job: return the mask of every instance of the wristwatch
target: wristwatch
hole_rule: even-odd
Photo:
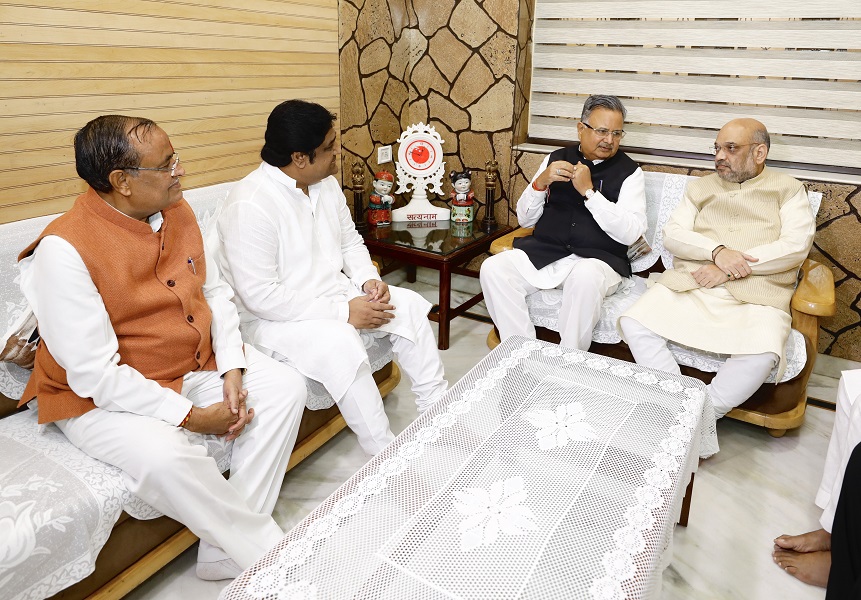
[[[584,197],[588,200],[595,194],[595,190],[590,188],[591,189],[587,190],[584,194]]]

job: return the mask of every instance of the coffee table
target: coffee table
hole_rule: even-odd
[[[714,413],[701,381],[516,336],[497,347],[432,407],[285,536],[276,546],[221,593],[222,600],[310,598],[426,599],[463,598],[607,599],[655,598],[671,554],[670,541],[686,487],[701,458],[717,452]]]
[[[417,266],[428,267],[439,271],[439,296],[438,309],[429,315],[430,319],[439,323],[438,349],[448,349],[450,321],[463,313],[483,299],[483,293],[477,294],[456,307],[451,307],[451,277],[453,273],[474,277],[478,277],[478,272],[464,267],[474,258],[488,251],[493,240],[510,232],[512,228],[506,225],[495,226],[490,232],[483,231],[478,223],[459,224],[447,222],[415,222],[395,223],[388,227],[373,228],[364,236],[365,244],[372,255],[377,255],[407,264],[413,277]]]

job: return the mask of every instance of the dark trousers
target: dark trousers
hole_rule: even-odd
[[[835,514],[831,540],[832,564],[827,589],[826,600],[861,600],[861,443],[854,448],[847,465]]]

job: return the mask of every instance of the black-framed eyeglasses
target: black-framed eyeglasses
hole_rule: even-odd
[[[726,152],[731,155],[735,154],[740,148],[754,145],[758,145],[758,143],[739,144],[731,143],[723,145],[715,143],[710,149],[713,155],[717,155],[722,149]]]
[[[623,130],[611,130],[604,128],[595,128],[583,121],[581,122],[584,126],[591,130],[600,137],[603,138],[611,134],[614,140],[621,140],[627,133]]]
[[[180,159],[178,153],[174,153],[170,162],[169,166],[165,167],[127,167],[126,170],[145,170],[154,171],[169,172],[171,177],[175,177],[176,172]]]

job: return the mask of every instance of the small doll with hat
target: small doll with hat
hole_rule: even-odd
[[[373,227],[386,226],[391,224],[391,209],[394,199],[390,193],[393,187],[394,181],[393,175],[387,171],[380,171],[375,174],[375,178],[373,183],[374,193],[370,194],[367,215],[368,224]]]

